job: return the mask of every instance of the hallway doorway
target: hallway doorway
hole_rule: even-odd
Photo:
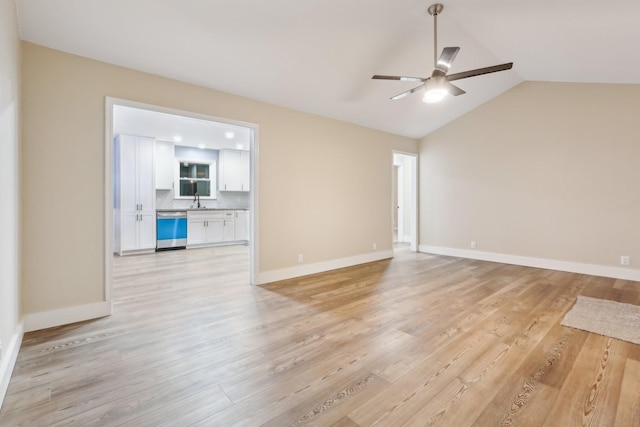
[[[393,239],[394,245],[401,243],[408,243],[412,252],[417,250],[417,155],[408,153],[393,152],[393,195],[392,200],[393,226]]]

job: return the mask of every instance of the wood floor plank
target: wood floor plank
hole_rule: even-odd
[[[484,407],[489,406],[503,382],[511,378],[521,362],[521,356],[532,349],[552,327],[554,319],[547,316],[554,302],[559,301],[558,294],[562,289],[557,289],[552,292],[547,291],[527,304],[516,304],[508,310],[496,313],[494,329],[490,331],[500,337],[500,343],[492,347],[478,357],[470,367],[458,375],[449,385],[448,400],[431,401],[413,416],[413,423],[421,423],[429,419],[433,424],[452,425],[471,425]],[[465,403],[470,401],[474,402],[473,406]],[[537,304],[530,303],[537,300]],[[522,322],[528,320],[527,324]]]
[[[528,354],[524,353],[525,358],[510,375],[506,373],[501,387],[492,400],[477,417],[474,422],[477,425],[499,425],[503,426],[536,425],[542,425],[547,417],[549,401],[554,402],[558,394],[558,390],[545,384],[544,380],[546,376],[551,375],[554,367],[562,356],[568,346],[568,335],[561,331],[559,336],[555,335],[552,329],[536,347]]]
[[[451,257],[414,253],[400,246],[395,258],[254,287],[249,285],[247,246],[229,246],[114,258],[113,316],[25,334],[0,416],[1,426],[121,426],[191,425],[258,426],[303,425],[348,427],[412,425],[473,426],[553,426],[582,425],[613,426],[640,425],[640,346],[559,325],[579,294],[640,305],[640,283],[636,282]]]
[[[574,364],[573,368],[562,386],[559,397],[550,411],[548,418],[550,425],[614,425],[620,392],[627,355],[625,349],[626,343],[615,339],[594,334],[589,334]],[[575,408],[575,411],[567,411],[566,408]]]
[[[287,425],[328,425],[336,423],[343,419],[351,406],[358,406],[372,397],[388,386],[387,382],[371,373],[366,373],[353,377],[346,381],[337,382],[328,388],[324,395],[314,396],[263,424],[266,427],[277,427]]]
[[[623,377],[620,389],[621,391],[620,396],[616,410],[616,414],[614,422],[616,426],[640,426],[640,362],[632,359],[627,359],[623,373]]]

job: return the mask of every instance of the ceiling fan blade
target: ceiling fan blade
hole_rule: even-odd
[[[393,100],[397,100],[409,95],[423,88],[424,87],[424,83],[414,88],[396,95],[391,98]]]
[[[460,49],[459,47],[445,47],[442,52],[436,64],[434,69],[433,76],[438,75],[445,75],[449,70],[453,61],[458,53]]]
[[[423,82],[427,79],[425,78],[415,77],[399,76],[377,75],[373,75],[371,79],[395,80],[406,81],[419,82]]]
[[[453,74],[447,76],[448,81],[453,81],[457,80],[476,76],[491,73],[508,70],[512,68],[513,63],[506,63],[489,67],[471,70]]]
[[[454,96],[458,96],[466,93],[465,91],[447,81],[446,86],[448,93]]]

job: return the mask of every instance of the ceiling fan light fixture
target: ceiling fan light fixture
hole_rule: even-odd
[[[428,103],[436,103],[442,101],[449,92],[446,87],[444,78],[440,77],[433,77],[427,81],[425,85],[425,90],[423,98],[423,102]]]
[[[434,89],[427,89],[423,97],[423,102],[428,103],[436,103],[442,101],[448,92],[445,88],[436,88]]]

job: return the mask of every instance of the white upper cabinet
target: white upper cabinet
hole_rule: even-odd
[[[250,156],[248,151],[234,150],[228,149],[224,149],[219,151],[219,164],[220,172],[219,191],[250,191]]]
[[[241,185],[242,191],[250,191],[250,151],[241,151]]]
[[[173,142],[157,141],[155,143],[155,176],[156,180],[155,184],[157,190],[172,190],[174,181],[174,169],[175,147]]]

